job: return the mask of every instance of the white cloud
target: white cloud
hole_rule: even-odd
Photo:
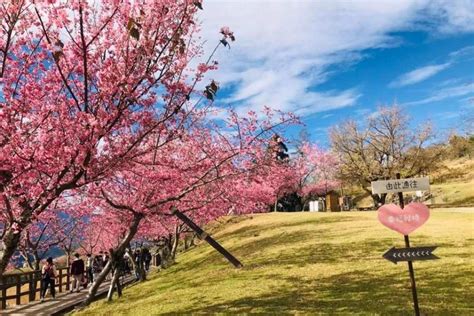
[[[449,67],[452,63],[445,63],[443,64],[431,65],[418,68],[402,75],[394,81],[388,86],[392,87],[401,87],[418,83],[427,79],[435,75],[445,69]]]
[[[335,114],[329,113],[324,115],[320,118],[325,119],[333,116]]]
[[[474,32],[474,1],[470,0],[436,0],[428,2],[425,18],[429,21],[428,23],[435,26],[438,32],[448,34],[457,33]]]
[[[230,50],[221,49],[216,56],[220,63],[220,70],[212,75],[225,87],[232,87],[232,93],[227,99],[218,101],[233,104],[241,112],[251,109],[257,111],[267,105],[282,110],[295,112],[301,115],[307,115],[328,110],[354,105],[361,94],[356,87],[349,87],[328,91],[321,91],[317,86],[329,79],[336,66],[351,64],[361,59],[365,49],[400,45],[400,40],[392,32],[425,27],[428,16],[453,26],[440,28],[439,32],[448,32],[452,30],[471,29],[467,22],[470,15],[461,17],[458,9],[443,10],[444,1],[408,0],[313,1],[259,0],[209,0],[204,2],[204,10],[201,15],[202,27],[202,37],[208,41],[205,46],[205,51],[210,53],[220,36],[218,32],[221,26],[227,25],[235,33],[236,39]],[[458,1],[457,8],[471,5]]]
[[[459,118],[461,116],[461,112],[447,111],[445,112],[440,112],[435,114],[434,117],[438,120],[450,120]]]
[[[452,98],[456,97],[469,96],[474,94],[474,83],[463,84],[459,85],[446,87],[439,89],[434,93],[430,96],[426,98],[420,100],[404,103],[404,105],[417,105],[430,103]]]
[[[455,60],[465,58],[470,58],[474,57],[474,45],[469,45],[471,46],[467,46],[455,51],[450,53],[450,57],[454,59]]]

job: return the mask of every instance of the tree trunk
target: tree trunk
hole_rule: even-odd
[[[184,249],[187,250],[193,246],[194,246],[194,241],[196,234],[194,233],[188,233],[185,238],[184,241]]]
[[[195,239],[197,235],[196,233],[193,233],[191,238],[190,245],[191,247],[195,245]]]
[[[119,297],[121,296],[121,291],[119,283],[120,272],[121,272],[117,267],[114,272],[113,278],[110,285],[107,297],[107,301],[112,301],[113,294],[115,286],[117,287],[117,289]]]
[[[113,250],[117,253],[124,253],[126,248],[135,235],[138,229],[138,227],[143,217],[143,215],[139,213],[134,213],[134,216],[129,227],[128,233],[118,246]],[[94,299],[96,294],[99,287],[103,282],[110,271],[112,267],[112,260],[109,261],[104,268],[92,285],[87,296],[86,301],[82,304],[85,306],[89,305]]]
[[[39,256],[37,251],[34,251],[33,255],[34,257],[34,270],[40,270],[40,262],[41,260]]]
[[[3,275],[8,265],[11,258],[15,252],[20,241],[21,234],[17,232],[10,228],[8,228],[4,236],[2,244],[0,244],[0,275]]]
[[[178,248],[180,235],[179,230],[179,226],[177,223],[175,226],[175,233],[171,250],[171,257],[174,261],[175,260],[177,249]]]
[[[162,263],[161,264],[163,268],[167,268],[170,264],[172,262],[171,255],[171,251],[172,247],[170,237],[168,238],[164,238],[165,240],[165,245],[162,247],[160,252],[161,258]]]
[[[190,242],[188,235],[187,237],[186,235],[183,241],[184,241],[184,249],[185,251],[189,249],[190,245],[189,241]]]
[[[20,251],[21,256],[24,260],[25,262],[31,270],[35,270],[33,263],[32,264],[31,259],[29,253],[26,251],[22,251],[24,250]]]
[[[118,297],[121,297],[122,295],[122,286],[120,278],[120,274],[116,282],[116,285]]]

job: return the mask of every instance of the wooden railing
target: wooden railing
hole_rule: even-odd
[[[19,305],[34,301],[39,299],[39,294],[41,290],[41,271],[33,271],[27,272],[0,276],[0,291],[1,295],[0,300],[0,309],[5,309],[9,306],[15,305]],[[55,280],[55,285],[56,289],[60,294],[63,290],[68,291],[70,288],[70,283],[71,279],[68,268],[59,268],[57,270],[58,274]]]

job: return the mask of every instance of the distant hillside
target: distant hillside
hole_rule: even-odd
[[[432,203],[439,204],[468,205],[474,204],[474,158],[458,158],[460,159],[448,160],[443,163],[437,172],[433,173],[432,178],[433,183],[431,191],[434,197]]]
[[[58,247],[54,246],[49,249],[44,256],[44,259],[51,256],[52,257],[57,261],[55,262],[63,263],[61,262],[66,261],[61,258],[65,255],[62,249]],[[18,256],[16,260],[14,262],[14,266],[20,268],[24,267],[25,261],[22,257]]]
[[[431,191],[432,197],[425,201],[427,204],[453,206],[474,206],[474,158],[466,157],[461,158],[448,158],[441,162],[438,167],[428,175],[431,182]],[[373,202],[369,194],[359,188],[355,187],[348,191],[348,194],[353,196],[357,207],[373,207]]]

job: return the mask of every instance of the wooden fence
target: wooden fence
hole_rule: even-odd
[[[0,276],[0,290],[1,294],[0,301],[0,309],[6,309],[8,306],[24,304],[39,299],[39,293],[41,290],[41,271],[33,271],[29,272],[14,274]],[[61,292],[70,290],[70,284],[71,278],[68,268],[57,268],[58,275],[55,281],[55,285],[57,292],[61,293]]]

